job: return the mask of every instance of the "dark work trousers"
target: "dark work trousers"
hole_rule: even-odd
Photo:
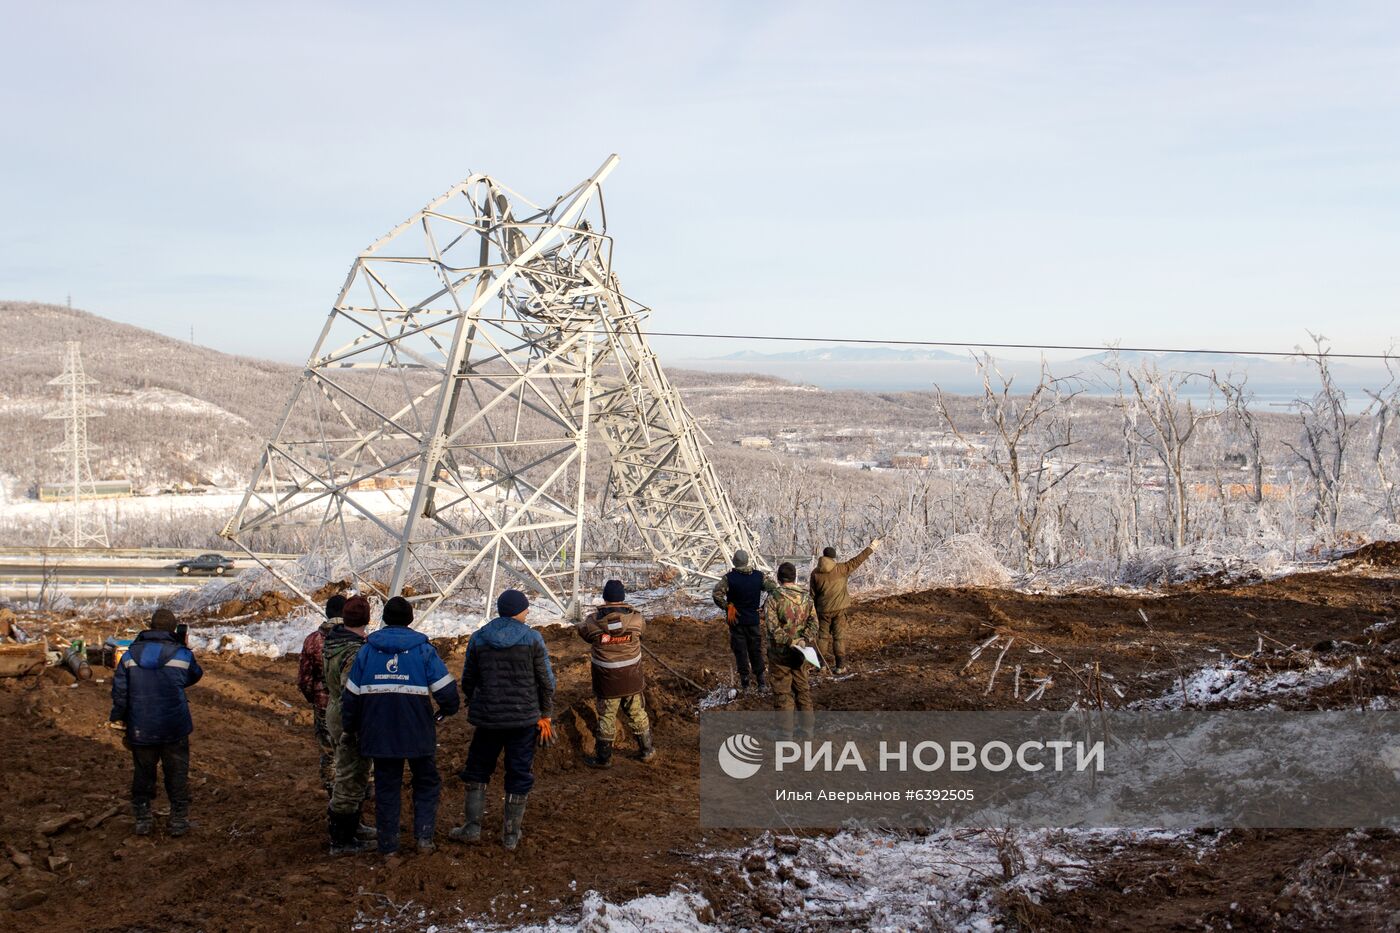
[[[495,770],[498,760],[504,751],[505,793],[523,795],[529,793],[534,783],[532,768],[538,736],[537,725],[501,729],[476,727],[468,749],[466,762],[460,776],[465,783],[487,784]]]
[[[765,673],[764,650],[763,652],[761,626],[755,625],[734,624],[729,626],[730,643],[742,686],[748,686],[750,681],[750,668],[759,680],[763,680]]]
[[[411,771],[413,800],[413,829],[415,839],[429,839],[433,837],[441,784],[433,755],[419,758],[374,758],[375,801],[378,848],[383,855],[398,851],[400,827],[401,793],[405,761]]]
[[[157,745],[129,745],[133,760],[132,803],[151,803],[156,793],[157,765],[163,772],[166,793],[172,806],[187,806],[189,801],[188,777],[189,761],[189,742],[187,737],[175,742]]]

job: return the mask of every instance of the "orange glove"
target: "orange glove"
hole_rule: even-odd
[[[538,745],[546,747],[554,745],[554,736],[550,719],[547,717],[542,717],[537,721],[538,734]]]

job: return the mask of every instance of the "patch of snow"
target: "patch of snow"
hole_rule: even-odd
[[[1223,660],[1219,663],[1205,666],[1184,679],[1178,679],[1164,695],[1129,705],[1133,708],[1156,709],[1211,708],[1307,694],[1334,684],[1352,671],[1351,665],[1330,666],[1314,660],[1306,668],[1288,670],[1272,673],[1256,669],[1254,665],[1244,660]]]
[[[295,614],[286,618],[246,624],[221,624],[189,630],[189,644],[193,650],[247,654],[272,658],[299,653],[304,639],[321,623],[321,618],[308,612]],[[472,633],[484,623],[480,616],[443,611],[414,622],[413,629],[433,639],[456,637]]]

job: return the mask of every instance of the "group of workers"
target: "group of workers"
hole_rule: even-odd
[[[847,579],[881,546],[878,537],[851,559],[838,563],[836,549],[825,547],[804,589],[796,583],[796,565],[784,561],[776,569],[776,581],[756,568],[749,553],[741,549],[732,556],[733,568],[718,580],[711,594],[715,605],[724,610],[741,691],[771,692],[773,706],[780,716],[779,730],[789,737],[794,733],[794,712],[801,716],[800,729],[805,736],[811,736],[814,719],[809,672],[828,664],[834,677],[850,672],[845,659],[844,618],[851,604]]]
[[[528,624],[528,596],[512,588],[497,597],[497,616],[471,635],[459,684],[424,634],[413,630],[414,609],[404,597],[388,598],[381,611],[382,628],[370,633],[371,603],[364,595],[333,595],[326,601],[324,622],[304,640],[298,666],[298,687],[312,708],[322,784],[329,798],[327,822],[332,856],[376,849],[387,856],[399,850],[401,799],[406,766],[413,802],[413,836],[418,852],[433,852],[441,782],[436,762],[436,724],[465,706],[473,732],[459,776],[465,785],[463,822],[448,837],[464,844],[481,840],[487,784],[504,757],[501,843],[509,851],[519,845],[537,746],[553,744],[552,709],[556,680],[541,632]],[[880,546],[878,538],[852,559],[837,563],[835,550],[827,547],[803,588],[792,563],[780,564],[774,580],[754,567],[750,555],[740,550],[712,592],[715,603],[724,611],[741,688],[768,691],[789,737],[800,713],[800,731],[810,736],[814,716],[808,672],[829,657],[834,674],[845,674],[844,616],[850,604],[846,578]],[[189,739],[193,726],[185,691],[203,675],[173,613],[161,607],[119,661],[112,687],[111,724],[122,730],[133,760],[132,805],[136,835],[152,834],[157,768],[162,769],[171,810],[166,833],[178,837],[189,831]],[[589,646],[597,720],[593,752],[582,759],[590,768],[610,768],[619,717],[636,737],[638,761],[648,762],[657,755],[644,702],[643,616],[628,603],[624,584],[612,579],[602,588],[602,603],[575,625],[578,634]],[[376,825],[362,822],[362,809],[373,792]]]

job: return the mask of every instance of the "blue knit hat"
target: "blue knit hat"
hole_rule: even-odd
[[[502,617],[514,617],[529,608],[529,601],[525,594],[515,589],[508,589],[499,596],[497,602],[498,614]]]

